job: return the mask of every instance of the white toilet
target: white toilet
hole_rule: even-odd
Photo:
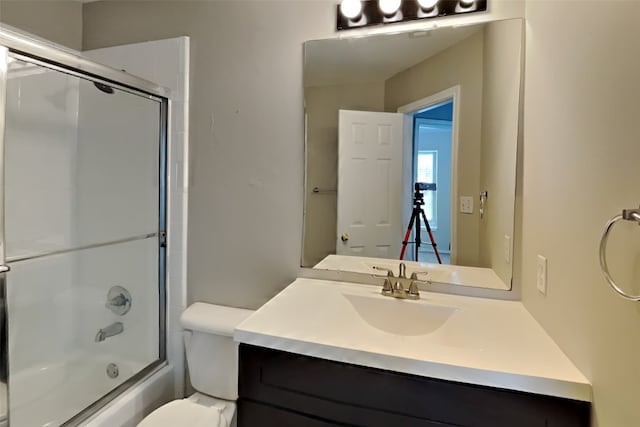
[[[194,303],[183,312],[181,322],[184,329],[184,339],[191,384],[197,392],[188,398],[172,401],[155,410],[139,423],[137,427],[174,427],[178,426],[201,427],[228,427],[236,425],[235,414],[236,406],[235,402],[238,396],[238,344],[232,339],[233,329],[254,311],[201,303]]]

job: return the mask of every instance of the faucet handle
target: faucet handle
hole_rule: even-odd
[[[418,275],[425,275],[429,274],[429,271],[427,270],[417,270],[413,271],[410,277],[413,280],[418,280]]]
[[[383,285],[382,292],[383,295],[391,295],[393,292],[393,285],[390,279],[388,278],[386,278]]]
[[[131,295],[128,290],[123,287],[119,286],[114,286],[109,289],[106,302],[105,307],[115,314],[122,316],[128,313],[131,308],[132,304],[132,300]]]
[[[413,279],[410,284],[408,290],[408,294],[411,295],[420,297],[418,285],[427,285],[432,284],[428,281],[424,281]]]
[[[418,296],[418,298],[420,294],[417,285],[417,283],[420,281],[415,280],[411,282],[407,291],[409,295],[414,296]]]
[[[373,269],[378,270],[385,271],[388,273],[384,276],[380,276],[374,275],[376,277],[395,277],[393,271],[390,269],[389,269],[382,267],[377,266],[373,266]]]

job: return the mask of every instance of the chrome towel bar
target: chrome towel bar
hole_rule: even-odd
[[[640,226],[640,209],[624,209],[621,214],[616,215],[609,220],[605,226],[600,240],[599,253],[600,265],[604,278],[616,293],[627,300],[636,301],[640,301],[640,295],[633,295],[626,292],[616,283],[610,274],[606,259],[606,247],[609,234],[610,231],[617,222],[622,221],[636,221]]]
[[[318,187],[314,187],[312,190],[312,192],[316,194],[323,193],[335,193],[338,191],[334,189],[322,189]]]

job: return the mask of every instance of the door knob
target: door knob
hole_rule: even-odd
[[[349,235],[347,233],[343,233],[341,236],[342,243],[343,242],[347,242],[349,239]]]

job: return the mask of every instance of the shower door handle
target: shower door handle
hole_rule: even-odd
[[[0,265],[0,274],[3,273],[9,272],[10,271],[10,267],[7,265]]]

